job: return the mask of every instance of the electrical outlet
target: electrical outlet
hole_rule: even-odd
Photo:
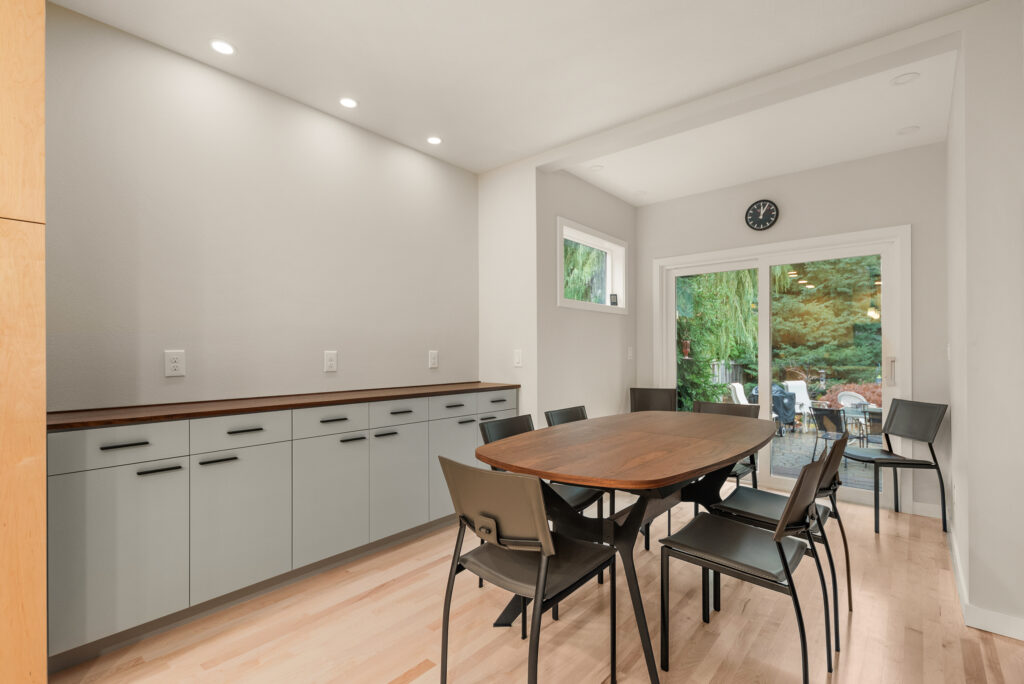
[[[186,375],[186,359],[184,350],[164,350],[165,373],[165,377],[180,377]]]
[[[523,353],[521,349],[513,349],[513,367],[523,367]]]
[[[324,355],[323,370],[325,373],[330,372],[336,372],[338,369],[338,352],[335,350],[325,350]]]
[[[628,346],[627,349],[627,360],[633,360],[634,356],[633,346]]]
[[[438,350],[428,350],[428,369],[436,369],[439,367]]]

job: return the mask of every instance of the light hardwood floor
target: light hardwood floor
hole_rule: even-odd
[[[454,526],[263,594],[51,677],[54,682],[132,681],[217,682],[344,682],[401,683],[438,681],[441,603],[455,535]],[[832,682],[1024,682],[1024,643],[963,626],[946,539],[937,520],[883,511],[881,535],[873,535],[871,508],[840,503],[850,534],[854,589],[854,613],[846,613],[845,581],[840,579],[842,645]],[[721,609],[706,626],[700,619],[700,572],[695,566],[672,561],[672,671],[662,674],[663,682],[799,682],[800,670],[797,630],[789,597],[723,577]],[[456,581],[451,623],[450,682],[525,682],[527,643],[520,640],[518,621],[511,630],[490,627],[509,595],[494,587],[477,588],[475,577],[463,572]],[[541,682],[602,682],[608,680],[608,588],[592,582],[562,604],[558,623],[545,616],[541,634],[540,677]],[[808,630],[811,682],[827,682],[822,605],[812,560],[805,560],[795,577]],[[620,571],[618,599],[619,682],[647,682],[628,593]],[[640,544],[635,555],[655,650],[659,649],[659,557],[656,544],[646,553]],[[835,522],[828,524],[842,572],[843,555]],[[674,527],[691,518],[688,504],[675,510]],[[664,515],[654,524],[657,535],[665,532]]]

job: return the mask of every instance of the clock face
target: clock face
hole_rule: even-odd
[[[778,219],[778,208],[776,204],[770,200],[762,199],[751,204],[746,213],[745,219],[748,226],[755,230],[766,230],[776,223]]]

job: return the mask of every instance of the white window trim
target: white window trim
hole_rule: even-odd
[[[561,307],[623,315],[628,314],[628,243],[599,231],[559,216],[557,220],[556,241],[556,254],[557,264],[556,285],[557,305]],[[565,272],[564,255],[564,242],[565,238],[607,252],[609,261],[608,288],[610,295],[613,289],[617,289],[618,306],[567,299],[564,295]]]

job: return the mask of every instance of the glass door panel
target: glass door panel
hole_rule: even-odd
[[[880,448],[882,392],[881,255],[869,255],[771,266],[769,277],[770,304],[772,413],[780,428],[771,446],[771,475],[794,479],[801,467],[821,453],[835,433],[845,427],[850,433],[850,446]],[[873,489],[872,467],[845,459],[839,475],[845,486]]]
[[[695,401],[747,403],[752,390],[757,387],[758,309],[758,269],[754,268],[676,276],[675,281],[675,347],[678,409],[691,411]]]

